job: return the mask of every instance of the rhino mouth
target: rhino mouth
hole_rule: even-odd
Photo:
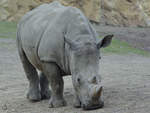
[[[104,102],[103,101],[98,104],[90,106],[82,106],[83,110],[94,110],[99,108],[103,108],[104,106]]]

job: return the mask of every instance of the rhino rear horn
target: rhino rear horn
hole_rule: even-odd
[[[96,84],[97,82],[96,76],[92,76],[94,77],[90,77],[88,80],[89,84],[90,83]]]

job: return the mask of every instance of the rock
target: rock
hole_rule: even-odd
[[[141,0],[143,1],[137,0],[102,0],[102,8],[103,22],[106,24],[112,25],[129,26],[149,26],[150,20],[149,22],[150,14],[148,17],[148,12],[146,12],[146,10],[150,10],[150,3],[149,6],[147,4],[145,7],[147,6],[147,9],[145,8],[144,10],[144,3],[148,4],[148,0]]]
[[[82,10],[87,17],[91,20],[96,22],[100,22],[100,5],[101,7],[100,2],[102,1],[98,0],[59,0],[62,4],[66,6],[70,5],[78,8]]]
[[[5,104],[2,106],[2,110],[7,110],[8,109],[6,104]]]
[[[7,17],[11,16],[10,15],[10,13],[6,10],[4,8],[0,8],[0,20],[7,20]]]
[[[68,5],[76,7],[81,9],[87,17],[91,20],[95,22],[101,23],[106,25],[121,26],[139,26],[146,27],[150,26],[150,0],[56,0],[59,1],[64,5],[68,6]],[[27,12],[40,5],[40,4],[53,2],[55,0],[0,0],[0,20],[17,21]]]
[[[10,111],[15,112],[16,112],[16,109],[13,109]]]
[[[49,3],[55,0],[3,0],[1,1],[0,2],[0,20],[1,20],[18,21],[25,13],[43,3]],[[99,22],[100,18],[100,0],[87,0],[89,1],[85,0],[57,0],[59,1],[63,4],[68,6],[68,5],[80,8],[85,14],[89,19],[94,21]]]

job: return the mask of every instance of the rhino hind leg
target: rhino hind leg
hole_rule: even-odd
[[[38,74],[35,67],[30,63],[25,54],[21,48],[19,48],[19,55],[22,62],[25,73],[27,78],[29,82],[29,90],[27,94],[27,98],[31,101],[37,101],[41,100],[41,97],[39,85],[39,79]]]
[[[57,107],[65,106],[66,105],[66,101],[64,100],[63,95],[64,84],[63,79],[61,75],[59,67],[54,63],[44,63],[43,66],[44,72],[48,79],[49,83],[51,87],[51,97],[49,101],[49,106],[50,108]]]
[[[49,83],[47,78],[45,74],[44,76],[44,73],[41,72],[40,75],[40,81],[41,95],[41,99],[49,99],[51,94],[51,92],[49,88]]]

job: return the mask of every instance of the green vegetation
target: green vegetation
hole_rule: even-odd
[[[16,37],[16,33],[17,23],[13,22],[0,21],[0,38],[15,38]]]
[[[136,48],[134,48],[127,43],[123,41],[118,40],[114,38],[111,45],[109,47],[105,48],[102,49],[102,52],[107,53],[123,54],[131,54],[129,53],[137,54],[145,56],[150,56],[150,53]],[[16,33],[17,23],[13,22],[0,21],[0,38],[16,38]]]
[[[110,53],[123,54],[136,54],[146,56],[150,56],[150,53],[146,51],[135,48],[129,45],[127,42],[118,40],[119,39],[113,39],[111,45],[108,47],[102,49],[102,52],[106,53]]]

